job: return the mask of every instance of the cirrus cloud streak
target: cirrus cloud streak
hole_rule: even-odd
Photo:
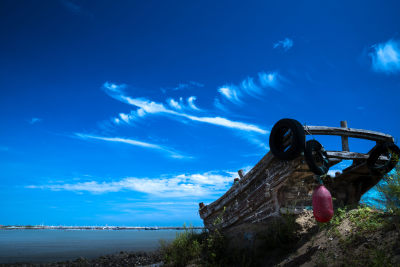
[[[91,139],[104,141],[117,143],[121,143],[150,149],[157,150],[161,152],[166,153],[169,157],[182,159],[185,158],[190,158],[192,157],[185,156],[177,152],[170,148],[163,146],[149,143],[132,139],[123,138],[117,137],[108,137],[92,135],[89,134],[75,133],[75,136],[85,140]]]

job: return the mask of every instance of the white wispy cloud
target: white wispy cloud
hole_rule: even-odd
[[[128,114],[122,113],[119,114],[119,118],[114,118],[116,119],[115,121],[117,124],[121,122],[122,121],[128,124],[131,124],[135,119],[136,121],[137,117],[138,117],[137,112],[132,111]]]
[[[169,197],[214,197],[219,195],[226,191],[232,183],[237,174],[233,172],[221,171],[210,171],[210,172],[190,174],[170,175],[165,175],[160,178],[143,178],[129,177],[116,181],[106,182],[92,181],[72,183],[51,183],[43,185],[29,185],[25,188],[36,189],[45,189],[55,191],[61,191],[86,192],[97,194],[125,191],[135,191],[164,198]]]
[[[280,89],[282,81],[286,80],[277,72],[259,72],[258,75],[258,79],[254,79],[253,77],[248,77],[245,79],[237,86],[232,84],[221,86],[223,87],[218,88],[218,91],[223,98],[235,104],[239,105],[243,104],[242,98],[246,96],[251,96],[257,98],[264,94],[266,90],[271,88],[276,90]],[[222,106],[221,101],[213,103],[216,105]]]
[[[178,102],[171,98],[167,100],[167,102],[171,108],[173,108],[177,110],[181,110],[182,108],[182,107],[181,103]]]
[[[240,97],[241,93],[238,87],[234,85],[224,85],[218,89],[218,92],[224,97],[231,102],[237,104],[242,104],[242,103],[239,97]]]
[[[383,72],[388,74],[392,74],[400,72],[400,40],[389,40],[388,42],[382,43],[377,44],[372,47],[374,51],[369,54],[372,60],[372,69],[377,72]]]
[[[239,130],[245,131],[256,132],[262,134],[266,134],[269,132],[256,125],[242,122],[234,121],[221,117],[201,117],[178,111],[169,109],[165,107],[162,103],[159,103],[142,98],[132,98],[124,95],[121,91],[117,90],[118,86],[117,85],[111,90],[104,90],[112,97],[121,101],[137,107],[138,108],[137,113],[144,117],[147,114],[170,115],[188,119],[192,121],[200,122],[229,128]],[[104,85],[103,88],[108,89]],[[194,101],[194,98],[191,99]]]
[[[270,87],[274,89],[278,89],[279,87],[279,80],[282,79],[277,72],[265,73],[266,72],[262,72],[258,73],[260,83],[262,86],[263,87]]]
[[[183,98],[181,97],[179,98],[179,102],[172,98],[167,99],[167,102],[170,107],[176,110],[181,111],[190,109],[193,110],[200,111],[200,110],[194,103],[194,102],[197,98],[195,96],[191,96],[187,98],[187,104],[186,106],[183,102]]]
[[[32,117],[30,121],[29,119],[29,123],[31,124],[34,124],[39,122],[43,120],[40,118],[38,118],[34,117],[33,119]]]
[[[121,120],[129,124],[130,123],[130,119],[129,114],[120,113],[119,116],[120,116]],[[118,120],[116,121],[118,124],[120,120],[117,118]]]
[[[191,109],[199,111],[200,110],[194,103],[194,102],[197,98],[194,96],[190,96],[187,100],[188,104]]]
[[[122,101],[137,107],[142,110],[139,112],[143,115],[148,114],[152,114],[163,113],[174,114],[178,112],[171,110],[170,110],[165,107],[162,103],[159,103],[142,98],[135,98],[127,97],[123,95],[118,96]]]
[[[75,133],[75,136],[85,140],[91,139],[104,141],[111,142],[122,143],[135,146],[151,149],[160,151],[161,152],[166,153],[169,157],[182,159],[183,158],[191,158],[183,155],[170,148],[163,146],[146,142],[136,140],[132,139],[116,137],[107,137],[94,135],[79,133]]]
[[[261,94],[262,92],[260,86],[258,85],[254,82],[254,78],[250,77],[247,77],[246,79],[241,82],[241,84],[240,88],[248,94],[254,97]]]
[[[102,127],[100,127],[104,129],[108,128],[113,127],[113,124],[119,125],[123,125],[123,124],[127,125],[131,125],[139,119],[139,118],[144,116],[146,114],[141,110],[137,110],[135,111],[133,110],[129,112],[131,113],[119,113],[117,117],[114,117],[109,120],[103,121],[101,124]]]
[[[282,47],[281,48],[286,51],[287,51],[291,48],[293,47],[293,40],[289,38],[284,38],[286,39],[277,42],[273,44],[273,47],[274,49]]]
[[[127,87],[127,85],[125,84],[120,84],[112,83],[107,81],[102,85],[102,89],[110,96],[118,100],[122,100],[120,99],[120,95],[124,94],[124,92]]]
[[[202,122],[221,126],[229,128],[243,130],[243,131],[256,132],[262,134],[267,134],[268,132],[269,131],[263,129],[256,125],[240,122],[236,121],[232,121],[222,117],[201,117],[193,116],[185,114],[180,114],[180,116],[187,118],[194,121]]]

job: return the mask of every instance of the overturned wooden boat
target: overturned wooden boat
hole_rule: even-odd
[[[387,172],[394,168],[398,161],[400,153],[400,149],[395,145],[393,137],[387,134],[366,130],[348,128],[345,121],[341,121],[341,127],[312,126],[303,126],[298,121],[290,119],[282,119],[275,124],[270,134],[270,151],[245,175],[240,171],[231,188],[222,196],[209,205],[199,204],[199,213],[204,222],[205,227],[209,229],[218,228],[226,230],[245,227],[247,229],[267,223],[269,219],[286,214],[298,214],[311,208],[311,198],[314,188],[322,181],[332,194],[334,207],[356,204],[360,201],[361,196],[380,181]],[[342,137],[342,151],[325,151],[322,145],[314,139],[306,142],[306,135],[337,135]],[[375,141],[376,145],[366,154],[349,152],[348,137],[359,138]],[[353,160],[352,165],[340,172],[333,175],[327,175],[329,168],[337,164],[343,160]]]

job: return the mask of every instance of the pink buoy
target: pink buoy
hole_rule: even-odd
[[[330,221],[334,214],[333,210],[332,197],[329,191],[323,185],[319,185],[314,191],[312,196],[312,200],[313,212],[315,219],[319,222],[326,222]]]

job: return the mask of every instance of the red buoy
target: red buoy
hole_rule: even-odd
[[[312,196],[312,200],[313,212],[315,219],[319,222],[326,222],[330,221],[333,216],[333,210],[332,197],[329,191],[322,185],[319,185],[314,191]]]

